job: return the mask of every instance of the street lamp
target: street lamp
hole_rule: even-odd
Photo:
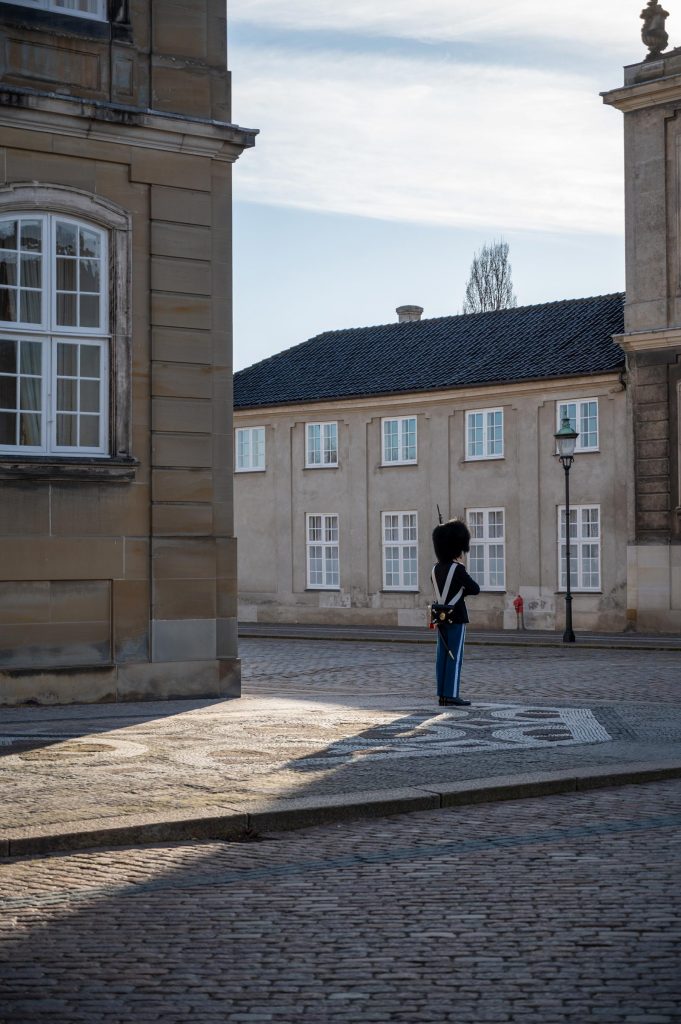
[[[575,643],[575,636],[572,626],[571,560],[570,553],[570,515],[569,492],[569,473],[573,462],[577,439],[579,435],[571,426],[569,417],[565,416],[562,420],[561,427],[554,436],[556,441],[559,457],[565,472],[565,520],[566,542],[566,590],[565,601],[566,607],[565,628],[563,636],[563,643]]]

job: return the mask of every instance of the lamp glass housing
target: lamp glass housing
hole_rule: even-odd
[[[554,436],[558,447],[558,453],[561,458],[571,458],[575,455],[576,443],[579,433],[572,428],[568,416],[562,418],[562,423],[560,428]]]

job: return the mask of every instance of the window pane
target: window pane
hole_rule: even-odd
[[[80,287],[81,291],[98,293],[100,281],[99,261],[95,260],[80,260]]]
[[[16,425],[17,418],[15,414],[10,412],[0,412],[0,444],[7,445],[16,445]]]
[[[21,226],[21,247],[23,251],[38,253],[42,251],[42,225],[40,221],[34,221],[24,220]]]
[[[413,546],[408,546],[403,549],[403,560],[404,586],[417,586],[417,548]]]
[[[77,446],[77,418],[75,415],[61,414],[57,416],[57,446]]]
[[[17,321],[17,308],[16,291],[5,288],[0,288],[0,320],[13,323]]]
[[[99,346],[93,345],[80,345],[80,372],[81,376],[85,377],[100,378],[100,350]]]
[[[597,411],[598,407],[596,400],[591,402],[582,402],[580,412],[580,436],[578,440],[579,446],[583,448],[594,448],[598,446],[598,415]]]
[[[479,581],[484,581],[484,546],[480,544],[471,544],[469,559],[470,574]]]
[[[100,385],[98,381],[80,381],[80,408],[81,412],[99,412]]]
[[[82,295],[80,299],[80,327],[99,327],[99,297],[92,295]]]
[[[576,403],[561,403],[559,406],[559,428],[562,424],[562,420],[567,416],[572,430],[578,430],[577,421],[577,410]]]
[[[59,343],[57,347],[57,371],[60,376],[78,376],[78,345],[67,343]]]
[[[100,421],[99,416],[92,416],[89,415],[80,417],[80,447],[99,447],[99,425]]]
[[[56,259],[57,269],[57,289],[60,291],[77,291],[77,262],[75,259],[61,258]]]
[[[41,320],[41,291],[28,291],[21,289],[20,318],[22,323],[39,324]]]
[[[17,220],[5,220],[0,223],[0,249],[17,249]]]
[[[61,326],[77,326],[77,318],[76,295],[66,293],[57,295],[57,323]]]
[[[41,382],[40,378],[34,377],[22,377],[20,384],[20,393],[21,409],[26,410],[40,410],[41,406]]]
[[[488,434],[487,455],[500,455],[503,451],[503,414],[499,411],[487,413],[487,430]]]
[[[17,342],[10,340],[0,340],[0,373],[16,373],[17,369]]]
[[[309,562],[310,570],[310,579],[309,581],[311,585],[323,585],[323,569],[322,548],[319,546],[314,546],[310,548]]]
[[[330,586],[337,586],[339,583],[339,574],[338,551],[337,547],[333,546],[326,546],[324,549],[324,554],[326,573],[325,585]]]
[[[40,289],[42,286],[42,260],[40,256],[28,255],[22,255],[21,262],[21,283],[23,288],[33,288]]]
[[[336,464],[338,460],[337,449],[337,423],[324,424],[324,460],[325,464],[330,465]]]
[[[477,539],[483,538],[484,534],[484,514],[481,512],[473,512],[469,514],[469,527],[471,532],[471,536]]]
[[[56,251],[57,255],[77,256],[77,226],[58,221],[56,229]]]
[[[416,418],[409,418],[402,421],[403,440],[402,449],[402,457],[403,461],[416,461]]]
[[[100,255],[100,238],[99,234],[85,228],[80,228],[80,256],[85,257],[93,257],[98,258]]]
[[[315,466],[321,462],[321,447],[320,428],[318,424],[310,424],[308,427],[308,463]]]
[[[22,375],[41,375],[42,371],[42,345],[38,342],[22,342],[20,354],[20,369]]]
[[[308,521],[309,537],[310,541],[317,541],[322,539],[322,535],[321,516],[310,516]]]
[[[249,468],[250,455],[249,434],[249,430],[238,430],[236,435],[237,437],[237,467],[241,469]]]
[[[57,409],[60,411],[77,411],[77,380],[61,379],[57,381]]]
[[[0,285],[17,286],[17,253],[5,252],[0,251]]]
[[[489,537],[494,539],[503,537],[504,532],[503,525],[503,511],[493,511],[489,513]]]
[[[41,446],[41,418],[39,414],[33,413],[22,413],[20,416],[20,439],[19,443],[24,446]]]
[[[503,545],[490,545],[489,552],[489,565],[490,575],[489,586],[502,586],[504,583],[504,549]]]
[[[264,428],[253,428],[253,468],[265,468],[265,432]]]
[[[398,436],[398,424],[397,420],[388,420],[384,422],[384,455],[385,461],[399,461]]]
[[[483,448],[483,419],[482,414],[475,413],[468,416],[468,457],[475,457],[484,455]]]
[[[15,410],[17,406],[17,378],[14,376],[0,376],[0,408],[4,410]]]
[[[399,547],[386,547],[385,552],[385,586],[399,586]]]
[[[100,15],[100,0],[52,0],[54,7],[61,10],[70,11],[77,13],[93,14]]]

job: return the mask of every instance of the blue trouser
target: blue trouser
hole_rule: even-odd
[[[466,628],[465,624],[455,624],[442,627],[445,633],[446,641],[452,656],[448,653],[441,636],[440,627],[438,631],[436,665],[437,695],[447,697],[459,697],[460,680]]]

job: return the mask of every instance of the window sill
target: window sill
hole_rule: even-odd
[[[338,463],[334,464],[316,465],[310,465],[306,464],[303,468],[306,470],[316,471],[319,470],[334,470],[340,468]]]
[[[570,595],[581,594],[602,595],[603,593],[602,589],[571,588]],[[566,596],[568,590],[562,589],[554,592],[556,596]]]
[[[420,593],[419,587],[392,587],[383,587],[380,593],[391,594],[396,594],[400,593],[405,594],[416,594]]]
[[[470,463],[492,461],[498,461],[506,459],[504,455],[484,455],[482,456],[466,456],[463,461],[465,463]]]
[[[417,466],[418,462],[414,460],[412,461],[405,461],[383,462],[380,464],[380,468],[391,468],[395,467],[402,468],[408,466]]]
[[[333,592],[340,593],[342,588],[338,587],[329,587],[319,585],[321,586],[308,586],[305,588],[305,592]]]
[[[0,479],[4,480],[69,481],[102,482],[130,482],[134,480],[139,460],[129,457],[120,457],[108,459],[81,457],[83,458],[26,457],[18,458],[12,455],[2,454],[0,458]]]
[[[238,468],[233,471],[235,475],[239,474],[260,473],[266,473],[266,467],[255,467],[253,468]]]

